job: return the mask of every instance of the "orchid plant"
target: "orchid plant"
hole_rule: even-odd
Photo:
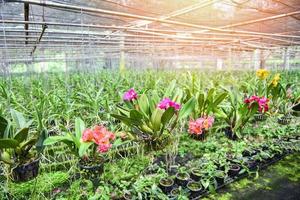
[[[44,141],[44,145],[52,145],[61,142],[67,145],[69,149],[73,154],[81,159],[87,159],[91,160],[99,158],[99,154],[107,152],[112,146],[111,142],[115,139],[115,135],[111,132],[107,130],[104,126],[100,126],[96,125],[93,129],[86,129],[84,121],[80,118],[76,118],[75,123],[75,133],[66,133],[60,136],[50,136]]]
[[[211,128],[214,122],[214,118],[210,116],[206,116],[208,117],[202,117],[195,120],[190,120],[189,125],[189,133],[193,135],[199,135],[203,134],[210,128]]]
[[[135,89],[130,89],[123,95],[123,99],[125,103],[126,107],[118,106],[118,113],[111,114],[111,116],[119,120],[129,127],[130,132],[145,140],[152,141],[160,141],[164,138],[169,137],[179,120],[180,120],[190,115],[195,104],[195,99],[193,98],[189,99],[184,105],[180,105],[180,103],[176,102],[176,97],[172,100],[167,97],[160,101],[156,91],[154,91],[148,96],[147,94],[143,94],[139,96],[134,90]]]
[[[226,104],[228,105],[222,107],[222,111],[217,112],[216,115],[218,117],[225,120],[227,126],[237,137],[241,137],[240,132],[249,120],[258,111],[259,107],[259,105],[257,101],[253,99],[254,100],[246,99],[243,101],[242,97],[238,91],[234,88],[233,87],[231,91],[228,90],[229,96],[229,104]],[[260,106],[260,109],[263,110],[267,108],[265,104],[264,98]]]

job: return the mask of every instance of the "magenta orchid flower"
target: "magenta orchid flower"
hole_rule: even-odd
[[[257,102],[258,104],[258,110],[260,113],[265,112],[267,112],[269,109],[269,104],[268,106],[269,99],[265,97],[251,96],[250,98],[246,98],[243,103],[250,104],[249,107],[250,109],[251,107],[252,102]]]
[[[124,101],[132,101],[137,99],[138,97],[138,96],[134,89],[132,87],[131,89],[124,93],[123,98]]]
[[[158,105],[158,108],[166,110],[167,109],[170,107],[172,107],[176,110],[179,110],[181,107],[181,105],[175,102],[171,101],[172,100],[168,98],[164,98]]]

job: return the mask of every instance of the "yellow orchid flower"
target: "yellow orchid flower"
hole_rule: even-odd
[[[256,76],[261,80],[265,80],[268,76],[269,75],[269,71],[265,69],[258,69],[256,72]]]

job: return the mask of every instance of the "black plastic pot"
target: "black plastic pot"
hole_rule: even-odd
[[[190,134],[191,137],[196,140],[200,141],[204,141],[206,138],[207,134],[205,130],[203,130],[201,134]]]
[[[180,192],[179,188],[175,188],[171,190],[170,195],[172,199],[177,199],[178,196]]]
[[[39,159],[37,159],[33,161],[32,162],[21,165],[19,165],[12,169],[12,177],[11,177],[14,182],[23,182],[31,180],[38,176],[39,168]]]
[[[191,175],[190,175],[193,180],[196,181],[200,181],[202,176],[201,175],[201,170],[196,168],[193,168],[191,171]]]
[[[203,188],[200,182],[190,181],[189,183],[188,181],[187,187],[189,190],[190,194],[190,198],[194,198],[199,196],[199,194],[200,196],[203,190]]]
[[[224,177],[215,177],[215,179],[217,183],[218,187],[224,184]]]
[[[293,111],[292,114],[293,115],[297,117],[300,117],[300,103],[299,103],[293,107],[292,110]]]
[[[225,130],[225,134],[229,139],[233,140],[237,140],[238,138],[235,133],[234,133],[230,127],[227,127]]]
[[[79,167],[81,174],[82,177],[88,179],[98,179],[100,177],[104,170],[104,162],[102,162],[98,164],[88,165],[81,161],[79,163]]]
[[[264,114],[263,113],[259,113],[259,114],[254,115],[255,120],[258,121],[265,121],[267,118],[268,117]]]
[[[233,178],[234,177],[238,175],[240,170],[241,170],[240,166],[235,164],[233,164],[232,166],[231,164],[229,171],[228,170],[228,175]]]
[[[162,178],[161,180],[160,178],[159,185],[159,186],[164,193],[170,193],[173,188],[174,182],[174,180],[170,178]]]
[[[289,117],[280,117],[282,118],[278,118],[277,122],[282,125],[286,125],[290,124],[291,120],[291,118]]]
[[[246,163],[246,167],[250,170],[254,170],[258,168],[257,167],[258,163],[254,160],[250,160],[252,159],[248,160]]]
[[[178,173],[176,174],[176,178],[175,180],[178,185],[186,187],[184,186],[186,186],[188,182],[190,177],[188,173]]]

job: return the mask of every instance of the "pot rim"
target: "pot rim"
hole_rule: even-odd
[[[172,178],[166,177],[165,178],[161,178],[159,181],[160,185],[165,186],[170,186],[174,185],[174,180]],[[163,184],[162,181],[164,179],[171,180],[171,184],[167,185],[169,184]]]
[[[176,174],[176,178],[177,178],[181,180],[187,180],[191,177],[190,176],[187,172],[179,172],[177,173]],[[182,179],[177,176],[180,174],[185,174],[188,176],[184,179]]]
[[[30,162],[24,163],[25,164],[20,164],[20,163],[13,167],[12,166],[12,170],[13,170],[19,167],[25,167],[30,165],[34,163],[39,163],[40,159],[40,157],[37,157],[37,158]]]
[[[189,181],[187,184],[187,188],[192,191],[195,192],[201,191],[203,187],[202,188],[202,184],[199,182],[193,181]],[[197,183],[201,185],[200,186],[198,189],[192,189],[188,186],[193,183]]]

